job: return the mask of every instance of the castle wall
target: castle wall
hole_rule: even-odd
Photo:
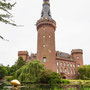
[[[57,57],[56,61],[57,65],[57,73],[61,73],[63,79],[64,78],[71,79],[75,79],[77,77],[75,77],[77,73],[76,72],[76,68],[75,64],[76,62],[71,60],[63,59],[58,59]]]

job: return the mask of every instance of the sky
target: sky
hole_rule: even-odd
[[[50,0],[50,5],[52,18],[56,21],[57,26],[55,34],[55,40],[56,50],[59,51],[65,52],[70,54],[72,49],[83,49],[83,60],[85,65],[88,64],[90,64],[90,0]],[[29,56],[32,53],[36,53],[37,51],[37,32],[36,25],[35,25],[38,19],[39,20],[41,16],[41,13],[43,0],[13,0],[17,3],[11,12],[13,15],[13,19],[17,25],[23,25],[23,27],[16,27],[0,22],[0,35],[1,35],[6,39],[10,41],[2,41],[4,40],[0,39],[0,64],[7,65],[9,64],[10,66],[14,64],[16,61],[18,57],[18,51],[20,51],[24,50],[29,52]]]

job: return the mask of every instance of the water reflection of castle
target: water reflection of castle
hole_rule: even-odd
[[[78,67],[81,66],[79,67],[83,66],[83,51],[80,49],[73,49],[71,52],[71,54],[63,53],[65,52],[56,51],[55,48],[55,34],[56,26],[56,22],[52,19],[50,11],[50,7],[49,0],[43,0],[43,6],[41,18],[38,20],[36,24],[37,28],[38,35],[37,44],[37,53],[35,54],[31,54],[31,56],[29,56],[27,51],[20,51],[18,52],[18,56],[22,56],[24,60],[28,61],[37,59],[38,60],[45,65],[46,69],[54,71],[58,73],[61,73],[62,77],[65,78],[72,79],[76,78],[76,77],[78,73]]]

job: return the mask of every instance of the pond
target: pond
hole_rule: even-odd
[[[90,86],[74,85],[51,85],[53,86],[47,85],[28,85],[16,87],[9,86],[5,86],[5,84],[1,84],[3,85],[0,85],[0,90],[90,90]]]

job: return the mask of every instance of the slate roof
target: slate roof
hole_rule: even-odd
[[[61,59],[72,60],[73,62],[72,56],[70,54],[62,52],[56,51],[56,58]]]

